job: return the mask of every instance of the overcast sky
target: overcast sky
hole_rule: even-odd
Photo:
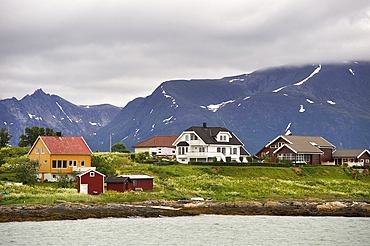
[[[162,82],[175,79],[218,78],[246,73],[263,68],[288,64],[292,64],[370,60],[370,0],[321,0],[317,1],[283,0],[239,0],[186,1],[174,0],[159,1],[151,0],[87,1],[72,0],[54,1],[48,0],[34,1],[0,0],[0,99],[15,97],[20,99],[27,94],[31,94],[40,87],[47,93],[56,94],[75,104],[87,104],[91,105],[107,103],[122,107],[135,98],[148,96]]]

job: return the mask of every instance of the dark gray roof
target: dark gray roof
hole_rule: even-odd
[[[335,158],[356,158],[360,157],[360,155],[366,152],[370,153],[369,152],[367,149],[337,149],[339,150],[335,150],[332,155],[334,159]]]
[[[130,178],[126,177],[122,177],[118,176],[119,177],[108,177],[105,181],[105,183],[124,183]]]
[[[177,146],[189,146],[189,145],[186,141],[182,141],[178,143]]]
[[[240,147],[240,155],[243,156],[250,156],[249,152],[243,147]]]
[[[193,131],[207,144],[219,144],[232,145],[243,145],[243,144],[232,132],[225,128],[219,127],[199,127],[193,126],[189,128],[185,131]],[[228,139],[231,141],[227,142],[220,142],[216,140],[216,138],[217,134],[221,131],[222,132],[227,132],[231,134],[232,138]]]

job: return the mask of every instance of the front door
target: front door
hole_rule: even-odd
[[[125,191],[128,191],[128,182],[126,182],[126,186]]]
[[[80,184],[80,193],[88,194],[88,184]]]

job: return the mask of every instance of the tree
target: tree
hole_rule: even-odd
[[[27,184],[33,185],[37,180],[37,173],[38,173],[36,169],[37,163],[37,161],[32,161],[30,160],[28,155],[25,155],[15,159],[11,162],[11,167],[13,172],[15,172],[15,177],[19,179],[22,183]]]
[[[91,165],[92,167],[96,167],[96,171],[97,171],[104,174],[108,177],[114,176],[116,175],[116,171],[113,166],[109,163],[107,159],[102,156],[98,155],[92,155],[91,158]]]
[[[114,144],[111,148],[111,151],[114,152],[130,153],[130,151],[126,149],[126,147],[124,143],[118,143]]]
[[[10,144],[9,143],[9,142],[12,136],[8,134],[10,133],[8,132],[6,132],[6,128],[1,128],[0,133],[0,148],[5,147]]]
[[[25,129],[25,134],[22,134],[20,137],[21,140],[20,141],[18,144],[19,147],[23,147],[32,146],[38,137],[39,136],[56,136],[56,132],[54,132],[54,130],[50,128],[45,128],[47,129],[37,127],[37,126],[31,127],[33,128],[27,127]]]

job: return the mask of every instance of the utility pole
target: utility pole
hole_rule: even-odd
[[[112,153],[111,149],[112,145],[112,135],[114,135],[114,133],[111,133],[110,136],[110,153]]]

